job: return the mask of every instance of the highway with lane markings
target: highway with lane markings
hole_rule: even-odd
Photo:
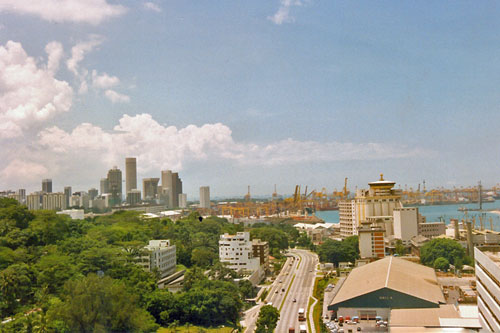
[[[316,267],[318,263],[317,255],[309,251],[305,250],[292,249],[288,253],[288,257],[281,271],[270,288],[265,301],[245,312],[245,317],[242,324],[246,327],[245,332],[254,332],[257,318],[261,307],[267,304],[271,304],[280,311],[280,319],[275,332],[288,332],[289,328],[295,328],[295,332],[299,333],[299,325],[307,325],[306,321],[298,322],[298,311],[300,307],[306,310],[306,318],[308,317],[307,308],[308,302],[311,295],[314,281]]]

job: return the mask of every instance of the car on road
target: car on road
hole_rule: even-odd
[[[293,298],[293,302],[295,303],[296,302],[296,298]]]
[[[276,294],[279,293],[279,290],[276,290],[275,292]]]
[[[312,272],[312,268],[311,270],[308,271],[311,272]]]

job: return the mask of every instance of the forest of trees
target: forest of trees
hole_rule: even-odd
[[[73,220],[65,215],[57,215],[52,211],[29,211],[15,200],[2,198],[0,202],[0,317],[12,319],[0,326],[1,330],[23,332],[155,331],[159,326],[188,323],[204,326],[230,325],[237,326],[243,305],[242,299],[254,296],[254,289],[248,281],[236,285],[232,280],[237,274],[218,262],[218,241],[221,233],[242,231],[241,227],[215,217],[200,220],[198,214],[194,213],[174,223],[168,219],[143,219],[138,212],[117,212],[111,215],[79,220]],[[157,275],[145,271],[135,264],[136,256],[151,239],[170,239],[177,249],[177,263],[186,267],[184,290],[174,294],[157,288]],[[287,245],[278,237],[280,230],[273,232],[256,232],[263,239],[276,239],[276,246],[282,248]],[[210,269],[209,275],[203,273]]]

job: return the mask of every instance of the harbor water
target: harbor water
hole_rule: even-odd
[[[456,218],[460,220],[465,219],[465,215],[463,211],[459,211],[459,208],[476,209],[478,208],[478,204],[452,204],[448,205],[432,205],[418,206],[419,212],[421,215],[425,216],[427,222],[434,222],[443,221],[447,224],[449,224],[451,219]],[[483,203],[483,212],[469,210],[467,213],[467,218],[472,220],[475,216],[476,226],[479,227],[479,216],[484,214],[483,222],[486,229],[490,229],[490,217],[492,218],[493,228],[496,231],[500,231],[500,214],[489,212],[491,210],[495,210],[500,211],[500,201]],[[314,214],[328,223],[339,223],[339,212],[338,211],[318,211]]]

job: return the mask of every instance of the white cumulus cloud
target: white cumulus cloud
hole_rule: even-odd
[[[109,89],[104,92],[105,96],[113,103],[126,103],[130,102],[130,97],[126,95],[122,94],[110,89]]]
[[[95,88],[104,89],[110,88],[119,84],[120,82],[119,78],[115,76],[111,76],[106,73],[100,74],[98,74],[96,70],[92,70],[92,83]]]
[[[86,54],[90,52],[96,47],[100,45],[104,40],[102,36],[96,35],[91,35],[88,41],[81,42],[72,47],[71,52],[71,58],[67,60],[66,64],[68,69],[76,76],[86,76],[88,71],[84,69],[80,69],[79,64],[84,58]]]
[[[272,21],[274,23],[278,25],[280,25],[287,22],[293,22],[294,18],[290,15],[290,11],[291,7],[296,6],[301,6],[302,4],[300,0],[280,0],[280,6],[278,10],[273,16],[269,16],[268,19]]]
[[[158,12],[162,12],[161,6],[160,8],[157,4],[156,4],[152,2],[146,2],[145,4],[144,2],[144,7],[149,10],[150,10],[160,13]]]
[[[69,111],[72,103],[73,90],[66,81],[57,80],[54,76],[62,51],[61,45],[53,42],[48,44],[46,48],[49,58],[47,65],[38,65],[34,58],[28,56],[20,43],[8,41],[5,46],[0,46],[0,133],[0,138],[10,138],[22,135],[24,129],[35,123],[47,120],[56,114]]]
[[[36,16],[48,21],[55,22],[67,22],[84,23],[96,25],[109,18],[120,16],[127,12],[127,8],[121,5],[115,4],[111,4],[106,0],[14,0],[0,0],[0,12],[6,12]]]

